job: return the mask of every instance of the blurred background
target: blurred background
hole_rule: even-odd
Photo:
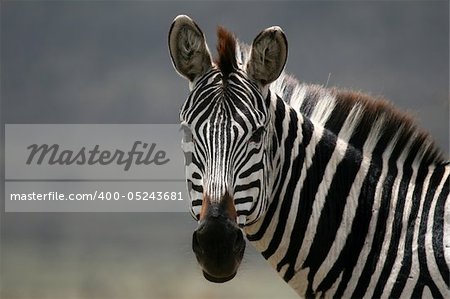
[[[313,2],[275,1],[255,2],[185,1],[149,2],[67,1],[1,1],[1,102],[2,129],[4,123],[133,123],[142,124],[177,123],[179,109],[187,95],[187,83],[174,72],[167,51],[167,33],[173,19],[179,14],[190,14],[204,31],[211,50],[215,49],[215,30],[217,25],[223,25],[235,33],[243,41],[250,43],[261,30],[272,25],[281,26],[288,37],[289,55],[286,69],[301,81],[360,90],[388,98],[403,110],[411,112],[423,128],[431,133],[447,157],[449,150],[449,1]],[[247,247],[245,260],[236,278],[225,284],[211,284],[203,278],[190,247],[192,232],[196,224],[187,213],[5,213],[2,199],[1,228],[1,298],[296,298],[295,294],[251,246]],[[2,165],[2,183],[4,178],[4,169]]]

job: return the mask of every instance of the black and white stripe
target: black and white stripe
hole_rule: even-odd
[[[186,134],[183,143],[186,159],[186,172],[193,217],[199,218],[204,196],[218,203],[226,193],[234,199],[238,221],[249,240],[289,284],[303,297],[341,297],[350,298],[423,297],[450,298],[450,215],[449,192],[450,166],[443,159],[428,135],[421,132],[408,117],[383,100],[371,98],[363,94],[298,83],[295,79],[281,72],[287,55],[287,44],[280,27],[268,28],[255,38],[252,47],[236,44],[231,35],[219,40],[219,62],[212,63],[201,31],[187,16],[177,17],[172,28],[174,38],[169,38],[172,59],[177,70],[190,81],[191,92],[181,110],[180,119]],[[189,39],[192,49],[204,56],[195,58],[208,67],[193,66],[176,58],[187,42],[176,48],[186,25],[190,25]],[[190,68],[198,71],[194,77]]]
[[[399,128],[396,133],[391,133],[386,118],[388,112],[380,113],[369,130],[360,130],[359,126],[363,117],[371,117],[357,101],[352,107],[342,107],[336,92],[300,84],[297,87],[304,98],[287,99],[296,102],[299,111],[287,104],[277,104],[275,112],[274,126],[292,127],[301,126],[299,130],[283,130],[278,138],[290,146],[278,147],[276,157],[282,157],[284,169],[273,175],[281,177],[280,183],[273,192],[267,211],[259,222],[245,228],[248,238],[288,283],[300,294],[307,297],[320,296],[367,298],[390,297],[420,297],[429,294],[436,298],[449,296],[449,232],[450,213],[448,208],[449,180],[450,168],[434,152],[428,140],[417,143],[413,132],[407,141],[401,136],[416,128]],[[347,109],[346,117],[336,120],[330,119],[340,109]],[[329,104],[318,106],[323,99]]]

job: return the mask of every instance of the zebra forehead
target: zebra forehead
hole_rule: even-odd
[[[223,129],[229,129],[239,127],[248,126],[252,127],[260,125],[260,123],[264,122],[265,118],[262,114],[255,110],[241,110],[239,105],[233,105],[234,109],[230,109],[230,105],[224,102],[220,102],[215,108],[211,114],[208,120],[211,127],[217,127]]]

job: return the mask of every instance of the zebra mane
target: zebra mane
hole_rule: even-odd
[[[375,144],[380,141],[386,144],[391,143],[402,150],[405,158],[410,154],[415,154],[414,162],[421,162],[428,165],[444,163],[445,161],[439,149],[430,135],[418,127],[411,115],[401,111],[386,100],[380,97],[373,97],[360,92],[344,90],[335,88],[326,88],[320,85],[302,84],[290,75],[283,73],[271,86],[271,90],[277,94],[292,107],[313,121],[320,124],[357,148],[362,149],[365,142]],[[346,120],[350,120],[350,125],[343,125]],[[382,151],[378,153],[375,147],[375,154],[382,154]],[[348,130],[349,134],[341,131]]]
[[[219,68],[225,80],[233,70],[233,69],[237,69],[236,51],[237,45],[236,39],[234,35],[223,27],[219,26],[217,30],[217,36],[218,40],[217,45],[217,49],[218,57],[216,57],[215,62]]]
[[[415,154],[414,163],[441,164],[446,162],[441,152],[429,134],[419,128],[416,123],[410,115],[399,110],[386,100],[380,97],[372,97],[364,93],[301,83],[295,78],[283,71],[279,78],[270,85],[270,90],[279,96],[294,109],[300,112],[314,122],[321,125],[352,145],[362,150],[364,143],[376,144],[380,141],[386,144],[390,143],[403,151],[405,159],[410,154]],[[238,64],[244,67],[249,58],[251,47],[243,43],[236,43],[236,48]],[[372,154],[382,155],[382,151],[377,153],[377,146]],[[343,125],[346,120],[350,120],[350,125]],[[350,132],[342,132],[346,129]]]

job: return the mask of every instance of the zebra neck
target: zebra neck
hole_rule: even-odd
[[[280,274],[288,282],[300,267],[306,267],[310,261],[325,260],[337,235],[345,239],[351,230],[353,216],[347,214],[355,210],[359,198],[364,198],[369,190],[362,185],[370,183],[371,172],[376,173],[380,171],[377,166],[371,164],[371,156],[364,157],[359,150],[328,130],[310,120],[290,107],[279,99],[274,110],[273,127],[273,153],[272,158],[273,183],[267,211],[257,222],[245,229],[247,237]],[[307,256],[312,248],[317,254],[314,258]]]
[[[378,134],[376,128],[368,132],[353,132],[347,128],[357,128],[353,124],[345,122],[337,135],[310,120],[278,99],[273,116],[273,145],[271,170],[273,174],[273,186],[266,211],[255,223],[244,228],[248,239],[279,273],[300,295],[308,297],[332,289],[336,281],[345,276],[347,282],[356,265],[377,262],[377,256],[368,255],[372,247],[380,248],[377,254],[383,255],[383,236],[389,241],[394,234],[401,244],[405,245],[405,229],[413,231],[415,219],[424,203],[424,195],[428,196],[428,204],[440,197],[442,203],[448,196],[448,178],[449,166],[418,163],[419,151],[386,140],[374,138],[372,134]],[[364,138],[358,136],[357,140],[366,140],[359,144],[350,143],[354,134],[365,134]],[[366,281],[370,281],[370,274],[364,272]],[[393,253],[394,258],[389,263],[391,268],[396,259]],[[408,216],[402,216],[403,209]],[[392,245],[392,251],[399,247]],[[396,223],[391,228],[388,223]],[[441,265],[446,264],[441,257]]]

